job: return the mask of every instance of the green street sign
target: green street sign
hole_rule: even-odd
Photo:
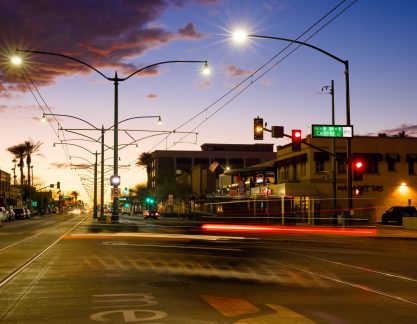
[[[315,138],[352,138],[353,136],[353,126],[339,125],[314,125],[313,123],[312,128],[312,137]]]

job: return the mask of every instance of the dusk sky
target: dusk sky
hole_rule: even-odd
[[[65,117],[49,118],[50,124],[40,122],[42,112],[71,115],[85,120],[99,128],[114,125],[114,85],[100,75],[71,60],[45,55],[23,55],[24,70],[11,65],[10,60],[16,48],[59,53],[84,61],[112,78],[116,70],[119,77],[124,77],[141,68],[161,61],[178,60],[207,60],[212,71],[209,76],[201,74],[203,63],[165,64],[142,72],[119,85],[119,121],[136,116],[160,115],[164,124],[158,127],[156,118],[136,119],[120,124],[120,128],[133,130],[119,133],[119,144],[129,143],[151,135],[155,136],[138,141],[138,151],[133,145],[120,150],[120,164],[131,166],[119,171],[122,181],[121,188],[146,182],[145,170],[134,165],[140,153],[158,150],[199,150],[203,143],[262,143],[253,140],[253,118],[259,115],[270,125],[283,125],[287,134],[294,128],[301,129],[304,136],[311,133],[311,124],[331,124],[331,97],[320,90],[335,80],[336,124],[346,124],[344,68],[342,64],[310,48],[292,46],[285,42],[265,39],[249,39],[243,46],[235,44],[229,35],[237,28],[243,28],[250,34],[298,39],[323,49],[344,60],[349,60],[350,70],[351,121],[355,135],[397,134],[404,130],[408,136],[417,136],[416,104],[417,100],[417,2],[413,0],[214,0],[119,0],[62,0],[58,1],[0,0],[0,47],[1,54],[0,77],[0,168],[11,173],[13,156],[6,149],[29,139],[42,142],[40,154],[33,157],[35,183],[39,188],[60,181],[63,191],[80,190],[82,200],[88,200],[80,180],[80,175],[91,176],[87,171],[70,170],[69,163],[82,164],[84,160],[68,156],[78,156],[93,162],[93,155],[78,147],[58,145],[53,151],[53,143],[64,139],[93,151],[100,151],[99,143],[80,141],[81,136],[57,130],[57,120],[63,129],[90,127],[77,120]],[[266,134],[263,143],[286,144],[288,139],[276,140]],[[105,144],[113,147],[113,131],[105,134]],[[105,152],[106,164],[113,165],[112,150]],[[82,133],[98,140],[100,132],[90,130]],[[159,131],[191,132],[187,134],[161,135]]]

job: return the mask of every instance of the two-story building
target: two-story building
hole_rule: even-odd
[[[269,172],[269,177],[273,177],[273,181],[261,181],[250,189],[250,193],[246,192],[246,198],[253,199],[253,203],[267,201],[261,205],[268,207],[268,213],[279,218],[289,214],[294,216],[296,222],[317,223],[325,223],[334,222],[335,218],[342,215],[348,209],[348,194],[346,154],[347,139],[336,139],[335,144],[335,152],[337,156],[334,162],[331,156],[303,143],[299,152],[293,152],[290,144],[277,148],[277,155],[273,164],[273,172],[268,168],[263,169],[258,166],[234,170],[226,173],[233,177],[232,184],[236,185],[243,177],[247,185],[249,177],[255,183],[258,176]],[[387,136],[383,134],[379,136],[355,136],[352,140],[352,160],[360,159],[365,164],[361,179],[354,177],[352,183],[353,211],[355,219],[369,220],[371,222],[381,221],[381,214],[391,206],[417,205],[417,138],[402,136]],[[331,153],[332,147],[331,139],[314,138],[308,136],[304,141]]]

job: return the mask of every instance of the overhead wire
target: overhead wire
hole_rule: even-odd
[[[269,59],[252,73],[207,107],[174,129],[177,130],[185,126],[198,117],[205,113],[233,92],[240,88],[249,80],[251,81],[235,95],[211,114],[206,117],[196,126],[191,131],[195,131],[205,123],[212,117],[228,105],[257,81],[274,68],[297,49],[302,45],[297,45],[296,48],[270,67],[258,77],[254,78],[255,75],[267,66],[290,47],[294,45],[294,43],[290,43]],[[306,30],[298,36],[295,40],[299,40],[324,20],[348,0],[342,0],[319,19]],[[327,26],[359,0],[352,0],[354,1],[338,13],[310,36],[306,40],[310,39]],[[149,151],[152,151],[162,143],[167,141],[167,138],[171,135],[167,135],[166,137],[152,147]],[[169,149],[189,136],[190,135],[184,135],[179,141],[168,147],[165,149]]]

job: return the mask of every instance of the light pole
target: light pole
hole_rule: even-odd
[[[276,40],[288,42],[297,44],[305,46],[313,49],[320,52],[344,65],[345,69],[345,86],[346,108],[346,122],[347,126],[351,126],[350,109],[350,96],[349,73],[349,64],[348,60],[344,60],[322,49],[308,43],[292,39],[284,38],[280,37],[266,36],[246,34],[246,33],[242,31],[238,31],[233,35],[236,40],[240,42],[244,41],[247,38],[256,38]],[[352,157],[351,138],[347,137],[347,177],[348,199],[348,212],[350,217],[353,211],[352,190]]]
[[[93,70],[107,80],[113,82],[114,86],[114,172],[113,177],[118,179],[118,108],[118,87],[120,82],[125,81],[144,70],[160,65],[172,63],[204,63],[206,71],[208,71],[208,65],[207,60],[177,60],[163,61],[146,66],[132,73],[124,78],[119,78],[116,70],[114,77],[109,77],[107,76],[97,69],[89,64],[83,61],[73,57],[58,53],[20,49],[16,49],[17,52],[21,52],[37,54],[50,55],[61,57],[77,62]],[[118,203],[118,197],[114,196],[113,202],[112,221],[118,222],[119,218]],[[21,64],[22,60],[16,57],[12,58],[12,63],[16,65]],[[116,189],[118,188],[119,182],[112,185]]]
[[[95,155],[94,174],[94,203],[93,201],[94,206],[93,211],[94,209],[93,216],[95,218],[97,218],[97,155],[97,151],[94,153],[81,145],[69,143],[64,143],[60,142],[58,143],[54,143],[54,147],[56,144],[65,145],[70,145],[78,147],[83,149],[90,153]],[[102,196],[104,200],[104,180],[102,177],[101,181],[102,185]],[[76,157],[76,158],[80,158],[86,160],[88,163],[93,164],[90,162],[86,159],[80,157]],[[101,206],[103,206],[104,202],[105,201],[101,200]],[[102,165],[101,167],[103,171],[104,166]],[[71,158],[71,157],[72,156],[68,157]]]
[[[333,206],[332,221],[334,225],[336,224],[337,196],[336,179],[336,160],[335,156],[336,152],[335,138],[331,138],[331,153],[333,154],[331,158],[332,164],[332,190]],[[326,90],[331,95],[332,117],[332,125],[335,125],[335,101],[334,80],[331,80],[331,85],[329,86],[323,86],[322,88],[322,92]]]
[[[95,151],[95,155],[94,172],[94,185],[93,204],[93,218],[97,218],[97,177],[97,151]],[[77,158],[79,158],[84,160],[90,164],[91,165],[93,164],[88,160],[81,157],[75,156],[72,157]],[[70,159],[71,157],[71,156],[69,157]]]

